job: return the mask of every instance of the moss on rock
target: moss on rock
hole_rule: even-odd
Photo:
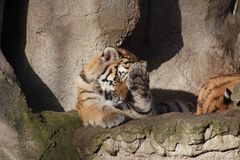
[[[35,114],[27,110],[22,113],[22,125],[20,131],[21,138],[23,147],[24,147],[25,155],[26,159],[40,159],[44,160],[61,159],[69,160],[76,159],[76,160],[80,159],[76,147],[72,144],[73,140],[73,135],[76,128],[77,127],[81,126],[81,122],[79,117],[76,111],[62,112],[43,112],[39,114]]]

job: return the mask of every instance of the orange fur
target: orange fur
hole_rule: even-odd
[[[222,112],[232,108],[235,105],[232,103],[226,104],[224,101],[224,94],[227,88],[231,90],[239,83],[240,83],[240,74],[226,74],[224,75],[220,75],[212,78],[207,81],[207,82],[200,90],[198,97],[197,111],[196,114],[202,114],[216,112]]]
[[[131,63],[137,61],[137,58],[131,53],[126,50],[122,49],[115,49],[111,48],[106,51],[106,54],[102,53],[95,56],[89,63],[84,66],[82,71],[78,79],[78,97],[77,110],[80,114],[82,118],[84,126],[88,126],[89,125],[106,127],[110,128],[116,126],[125,121],[129,117],[122,112],[122,111],[115,108],[113,102],[105,100],[105,98],[102,94],[102,87],[100,83],[100,76],[104,77],[103,73],[104,71],[108,73],[106,76],[111,80],[115,80],[117,83],[114,87],[109,89],[110,90],[115,91],[118,96],[122,99],[126,98],[128,94],[128,89],[125,81],[121,81],[121,77],[116,77],[116,69],[122,62],[122,58],[127,58]]]
[[[122,100],[125,100],[126,99],[129,92],[128,88],[125,81],[124,82],[120,82],[115,88],[115,92],[118,97]]]

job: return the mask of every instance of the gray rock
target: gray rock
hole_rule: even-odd
[[[78,129],[75,133],[74,143],[78,147],[82,157],[85,159],[114,159],[118,160],[123,159],[169,159],[197,159],[195,160],[204,159],[236,159],[240,156],[239,151],[240,142],[239,133],[239,114],[236,114],[235,117],[229,117],[223,114],[214,114],[206,116],[198,116],[189,114],[177,113],[171,113],[139,120],[132,121],[119,127],[111,129],[91,128],[87,127]],[[209,134],[207,140],[204,135]]]
[[[1,140],[0,147],[0,159],[7,160],[22,160],[23,158],[22,152],[19,140],[18,132],[15,127],[18,125],[18,119],[20,118],[21,108],[20,110],[21,103],[24,103],[24,100],[21,94],[20,88],[18,86],[12,69],[3,56],[1,49],[0,52],[0,132],[0,142]]]
[[[20,89],[18,87],[16,83],[15,76],[11,67],[7,62],[2,53],[1,48],[0,51],[0,143],[0,159],[5,160],[23,160],[23,157],[21,149],[19,140],[18,133],[14,126],[17,125],[15,120],[19,117],[19,113],[20,115],[18,108],[17,108],[20,103],[21,99]],[[4,0],[0,0],[0,34],[2,30],[2,21],[3,15],[2,17]],[[1,39],[0,37],[0,41],[1,43]]]

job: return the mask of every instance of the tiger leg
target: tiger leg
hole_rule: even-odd
[[[94,105],[90,106],[86,106],[82,107],[79,109],[77,110],[80,112],[83,122],[84,125],[87,126],[91,125],[94,126],[100,126],[104,128],[111,128],[119,125],[123,123],[128,120],[127,116],[119,111],[110,107],[104,106],[97,106]]]
[[[148,113],[152,114],[153,113],[152,98],[152,97],[149,86],[149,74],[147,70],[147,66],[146,62],[134,62],[136,63],[132,64],[129,70],[128,78],[127,81],[127,85],[132,95],[134,105],[137,112],[142,113]]]

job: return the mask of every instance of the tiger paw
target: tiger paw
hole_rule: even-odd
[[[112,128],[118,126],[123,123],[126,122],[127,118],[124,114],[116,112],[112,113],[103,117],[102,122],[100,125],[101,127],[106,128]]]
[[[139,61],[141,62],[136,62],[132,64],[129,70],[128,76],[127,83],[128,88],[133,91],[140,90],[150,89],[149,88],[149,74],[147,70],[147,63],[144,61]]]

